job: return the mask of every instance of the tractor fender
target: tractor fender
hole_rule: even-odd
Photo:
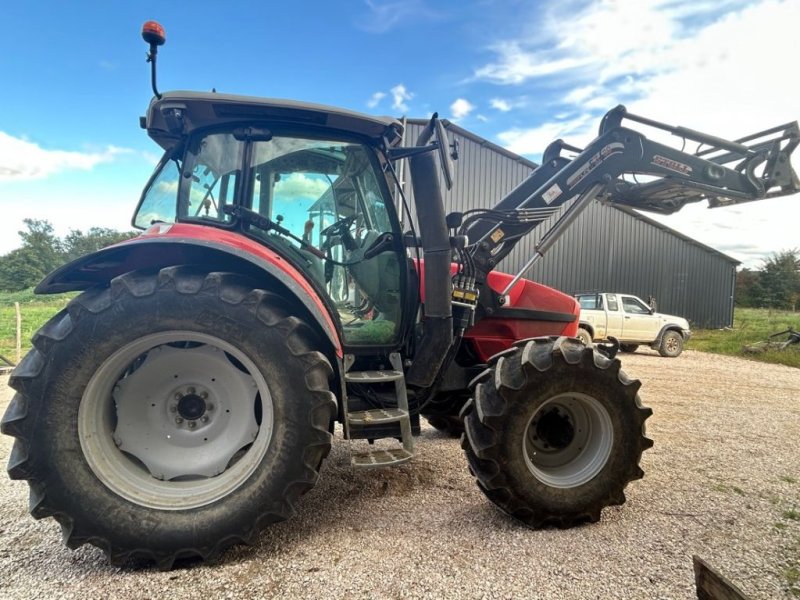
[[[320,293],[302,272],[273,250],[240,234],[202,226],[181,224],[172,226],[161,225],[164,233],[151,234],[152,228],[140,236],[79,258],[53,271],[35,289],[35,294],[50,294],[108,285],[113,278],[128,272],[144,269],[154,270],[180,264],[198,265],[213,271],[230,271],[251,277],[266,289],[283,294],[294,300],[310,324],[315,327],[329,345],[328,352],[333,368],[337,370],[343,356],[341,338],[334,320]]]

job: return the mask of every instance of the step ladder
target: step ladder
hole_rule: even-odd
[[[402,368],[402,361],[399,353],[390,353],[389,358],[392,370],[350,371],[356,359],[353,355],[345,355],[344,365],[345,369],[345,391],[350,384],[371,385],[393,383],[397,407],[349,411],[349,397],[345,398],[344,406],[346,434],[349,440],[351,464],[354,468],[376,468],[399,465],[408,461],[413,457],[414,444],[404,374]],[[365,451],[354,451],[350,428],[354,426],[365,427],[385,425],[399,422],[400,430],[400,446],[396,448],[371,448]],[[377,434],[375,438],[386,437]]]

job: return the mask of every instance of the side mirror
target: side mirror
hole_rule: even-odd
[[[438,146],[439,160],[441,170],[444,177],[445,184],[448,190],[452,189],[454,166],[453,161],[453,157],[450,152],[450,144],[446,130],[441,120],[437,118],[435,121],[434,138]],[[457,155],[455,152],[453,154]]]

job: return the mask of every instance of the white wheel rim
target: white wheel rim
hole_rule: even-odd
[[[230,344],[211,335],[186,331],[167,331],[144,336],[118,350],[98,368],[85,389],[78,413],[78,431],[84,458],[100,481],[118,495],[138,505],[165,510],[185,510],[210,504],[230,494],[252,475],[266,454],[273,431],[273,410],[271,397],[264,377],[245,354]],[[260,424],[255,415],[260,407]]]
[[[571,488],[583,485],[598,475],[609,459],[614,441],[613,428],[609,414],[599,401],[589,395],[578,393],[559,394],[543,403],[527,423],[522,443],[526,463],[530,472],[542,483],[557,488]]]

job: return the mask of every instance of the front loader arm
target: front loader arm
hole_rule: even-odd
[[[560,139],[545,150],[542,164],[521,184],[492,209],[474,211],[464,219],[460,232],[470,238],[468,269],[478,285],[483,284],[489,271],[515,247],[516,243],[544,222],[561,213],[551,226],[538,240],[535,254],[522,270],[527,270],[558,238],[593,199],[600,198],[607,202],[667,214],[677,211],[688,203],[706,200],[711,208],[795,193],[800,189],[800,182],[789,160],[800,139],[800,131],[796,122],[774,128],[733,141],[727,140],[682,127],[674,127],[628,113],[622,105],[605,114],[599,136],[582,150],[568,147]],[[701,145],[696,152],[691,153],[648,139],[638,131],[622,126],[623,118],[666,131]],[[560,155],[565,147],[580,152],[571,160]],[[507,294],[522,273],[502,293]],[[562,206],[574,199],[565,211]]]

